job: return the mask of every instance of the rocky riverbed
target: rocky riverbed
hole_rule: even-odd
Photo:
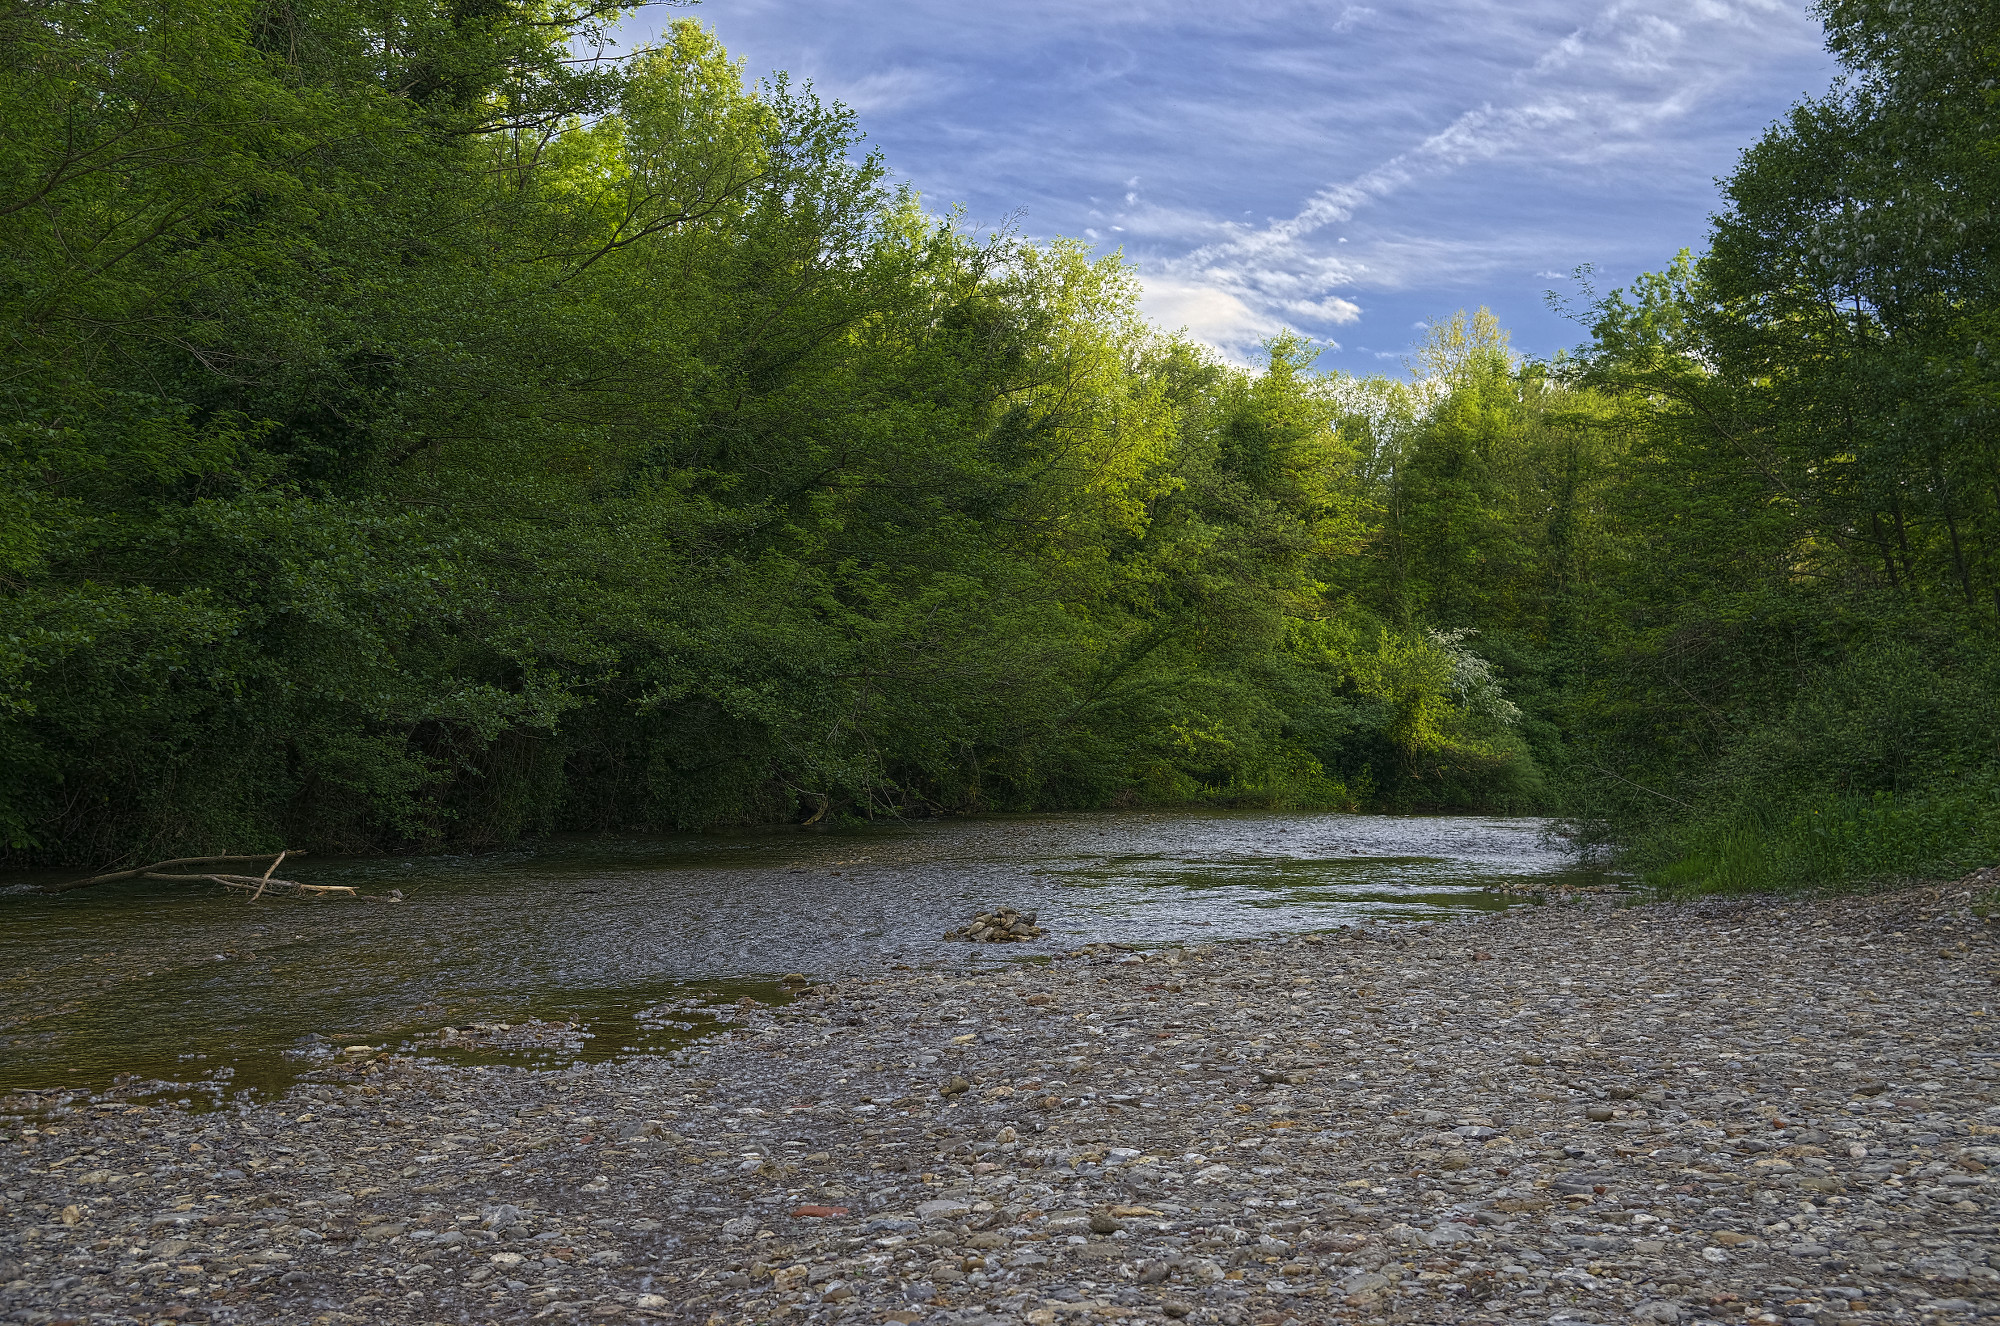
[[[1547,1322],[1924,1323],[1999,1318],[2000,1056],[1990,1030],[1996,945],[1959,890],[1822,902],[1739,900],[1620,908],[1601,898],[1458,923],[1147,952],[1102,949],[988,973],[898,972],[816,988],[785,1006],[738,1005],[729,1030],[666,1059],[547,1072],[442,1065],[358,1049],[272,1104],[201,1114],[130,1100],[22,1094],[2,1101],[0,1316],[23,1322],[287,1322],[1025,1323]]]

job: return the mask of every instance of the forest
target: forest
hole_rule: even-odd
[[[103,865],[204,851],[480,848],[555,830],[689,830],[990,811],[1189,805],[1542,813],[1669,887],[1746,888],[1960,874],[2000,855],[2000,3],[1821,0],[1842,80],[1775,123],[1725,178],[1710,231],[1633,283],[1571,294],[1577,350],[1528,360],[1484,310],[1439,321],[1398,378],[1320,372],[1307,339],[1280,335],[1252,371],[1139,316],[1139,279],[1118,255],[976,229],[898,186],[849,111],[781,78],[757,86],[695,20],[623,59],[591,58],[620,10],[559,0],[0,0],[0,830],[9,864]]]

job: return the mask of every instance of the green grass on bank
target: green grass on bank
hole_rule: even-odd
[[[1830,795],[1792,811],[1742,810],[1729,817],[1684,825],[1645,854],[1663,863],[1647,873],[1648,882],[1670,894],[1866,889],[1894,879],[1954,879],[2000,860],[2000,770],[1987,769],[1953,782],[1900,793]]]

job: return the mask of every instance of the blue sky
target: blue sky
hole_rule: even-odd
[[[1105,252],[1120,247],[1145,280],[1147,314],[1242,359],[1269,333],[1289,325],[1325,343],[1321,367],[1395,373],[1426,320],[1485,303],[1511,329],[1517,349],[1543,356],[1582,337],[1543,306],[1543,294],[1588,262],[1612,285],[1702,243],[1720,174],[1794,100],[1826,88],[1834,68],[1804,0],[1326,0],[1206,0],[1006,0],[709,0],[693,9],[650,8],[627,24],[628,41],[688,13],[710,25],[755,78],[781,69],[855,108],[871,143],[938,210],[959,203],[986,226],[1014,218],[1030,237],[1083,237]]]

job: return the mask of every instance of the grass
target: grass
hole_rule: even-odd
[[[1671,894],[1863,889],[1894,880],[1955,878],[2000,860],[2000,770],[1989,769],[1951,782],[1903,793],[1832,794],[1788,812],[1754,808],[1679,826],[1644,855],[1664,862],[1646,875],[1649,884]]]

